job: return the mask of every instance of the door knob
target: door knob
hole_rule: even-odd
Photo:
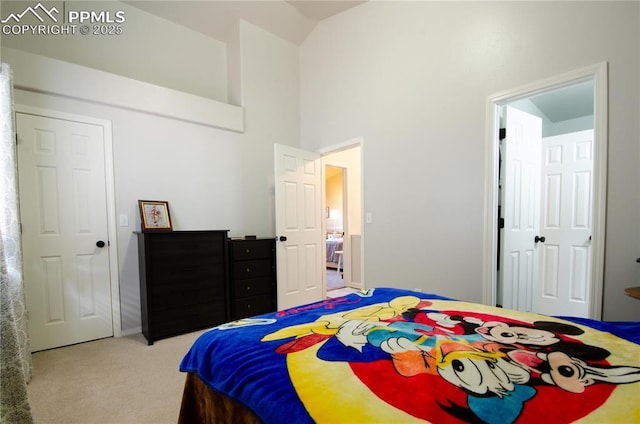
[[[280,235],[279,240],[283,242],[286,241],[287,241],[287,237],[285,236],[281,236]]]
[[[546,240],[547,239],[543,236],[540,236],[536,235],[534,239],[535,243],[542,242],[543,244]]]
[[[101,240],[100,240],[96,242],[96,246],[99,248],[103,248],[105,246],[105,242]]]

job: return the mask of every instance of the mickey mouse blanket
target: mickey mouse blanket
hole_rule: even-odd
[[[415,422],[480,423],[623,423],[640,422],[640,323],[608,323],[586,319],[556,318],[452,300],[439,296],[403,290],[378,288],[338,298],[224,324],[202,334],[183,359],[180,368],[183,372],[195,373],[212,389],[246,406],[265,423],[411,423]]]

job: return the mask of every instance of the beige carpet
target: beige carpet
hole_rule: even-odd
[[[33,353],[34,371],[33,377],[28,386],[28,392],[34,418],[36,424],[160,424],[177,422],[185,375],[179,372],[179,363],[189,347],[202,331],[158,341],[150,347],[141,334],[126,337],[105,339],[41,352]]]
[[[345,287],[345,283],[343,279],[339,275],[336,269],[326,268],[326,291],[333,290],[343,288]]]

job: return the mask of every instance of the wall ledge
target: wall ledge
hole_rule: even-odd
[[[2,48],[3,60],[11,65],[15,89],[28,91],[79,100],[148,114],[240,133],[244,132],[244,108],[164,87],[90,68],[10,48]]]

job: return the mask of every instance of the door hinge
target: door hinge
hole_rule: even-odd
[[[504,140],[506,137],[506,128],[500,128],[499,131],[499,140]]]

